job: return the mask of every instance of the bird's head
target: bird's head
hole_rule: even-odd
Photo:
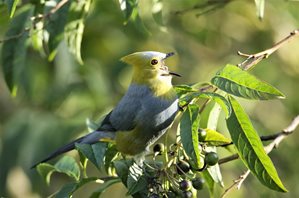
[[[175,54],[172,52],[168,53],[164,53],[152,51],[145,51],[143,52],[137,52],[126,56],[121,59],[124,62],[128,64],[133,66],[134,70],[133,81],[141,82],[156,79],[163,81],[171,81],[172,76],[179,76],[181,75],[169,71],[167,66],[165,64],[165,60],[169,57],[173,56]]]

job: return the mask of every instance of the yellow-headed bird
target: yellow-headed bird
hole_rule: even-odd
[[[104,119],[100,126],[97,130],[82,137],[60,148],[51,154],[45,159],[34,165],[33,168],[40,163],[45,162],[59,155],[75,148],[75,143],[80,143],[93,144],[99,141],[103,138],[115,139],[117,150],[123,154],[134,155],[140,154],[148,150],[149,146],[165,133],[172,123],[179,109],[177,96],[171,82],[173,76],[181,76],[175,73],[170,72],[165,64],[165,59],[175,54],[173,53],[163,53],[152,51],[145,51],[143,52],[138,52],[125,56],[121,60],[126,63],[133,66],[133,74],[131,83],[126,93],[122,98],[117,105]]]

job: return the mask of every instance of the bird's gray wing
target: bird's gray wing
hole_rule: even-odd
[[[117,131],[129,131],[135,128],[138,123],[137,122],[136,118],[140,112],[142,108],[142,102],[146,96],[147,97],[150,93],[150,89],[145,86],[135,85],[134,84],[129,87],[127,92],[123,97],[115,108],[106,116],[98,130]]]

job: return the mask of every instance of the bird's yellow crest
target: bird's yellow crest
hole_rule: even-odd
[[[165,64],[165,59],[175,54],[172,52],[168,53],[164,53],[152,51],[145,51],[143,52],[137,52],[126,56],[120,59],[126,63],[133,66],[134,71],[132,79],[132,83],[149,86],[153,92],[157,96],[163,96],[168,97],[168,93],[172,88],[171,80],[173,75],[181,76],[177,74],[169,71],[167,66]]]

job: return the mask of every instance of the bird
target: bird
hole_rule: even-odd
[[[131,82],[126,92],[115,107],[106,115],[98,128],[94,131],[67,144],[59,148],[44,159],[33,165],[31,168],[35,168],[38,164],[46,162],[62,154],[74,149],[76,143],[85,144],[93,144],[98,142],[102,139],[111,139],[115,141],[116,147],[119,152],[125,155],[135,156],[142,155],[149,151],[149,147],[157,141],[167,130],[173,123],[179,109],[178,98],[172,83],[172,76],[182,77],[179,74],[169,71],[165,63],[166,59],[174,55],[174,52],[166,53],[151,51],[142,51],[130,54],[121,58],[121,61],[133,67],[133,72]]]

